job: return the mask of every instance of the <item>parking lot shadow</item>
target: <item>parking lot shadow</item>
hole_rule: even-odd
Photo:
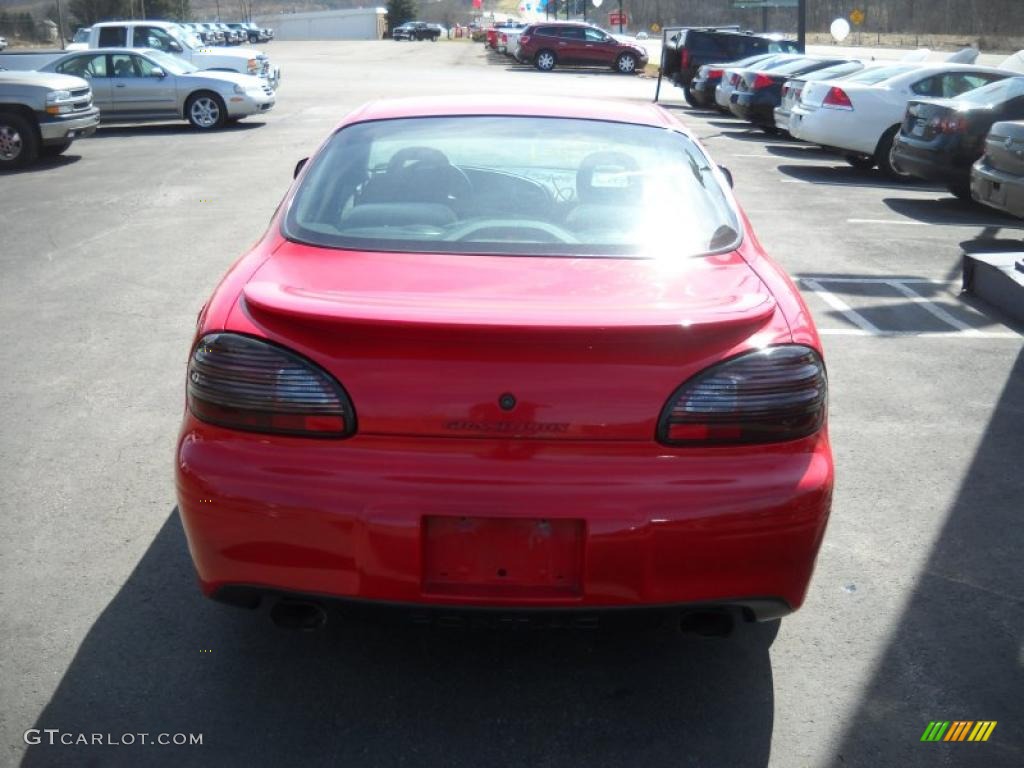
[[[947,193],[945,188],[922,181],[909,180],[905,181],[889,180],[877,170],[861,170],[848,166],[844,163],[840,165],[817,166],[805,165],[778,165],[779,172],[794,179],[813,184],[857,186],[896,190],[931,191]]]
[[[68,153],[52,157],[40,157],[33,163],[23,168],[7,171],[0,173],[0,178],[13,175],[27,173],[40,173],[72,165],[81,160],[81,155],[75,153],[75,149],[80,142],[74,142]]]
[[[969,200],[962,200],[947,192],[942,196],[934,199],[884,198],[882,202],[896,213],[929,224],[949,224],[1017,229],[1024,229],[1024,221]]]
[[[207,133],[214,135],[221,133],[253,130],[266,126],[264,122],[249,120],[241,120],[234,123],[228,123],[223,129],[212,131],[199,131],[184,121],[161,123],[106,124],[101,126],[92,137],[93,139],[120,138],[127,136],[149,136],[176,135],[194,133]]]
[[[845,162],[836,154],[827,150],[814,146],[793,143],[795,144],[789,145],[780,144],[768,146],[766,149],[769,153],[783,158],[794,159],[831,160],[844,165],[845,167]]]
[[[1020,656],[1024,632],[1024,573],[1019,564],[1024,535],[1020,526],[1021,500],[1024,496],[1024,475],[1021,471],[1021,436],[1024,432],[1024,350],[1018,354],[939,535],[898,620],[858,706],[845,718],[846,732],[829,765],[870,766],[923,766],[944,765],[1017,768],[1024,764],[1024,672]],[[920,738],[932,720],[951,721],[995,720],[998,724],[987,743],[921,744]],[[964,417],[951,412],[950,421]]]
[[[727,640],[683,636],[673,628],[451,630],[362,620],[333,622],[316,634],[293,633],[275,628],[262,613],[230,608],[202,599],[196,589],[177,512],[171,514],[127,581],[92,626],[35,726],[75,734],[202,733],[202,746],[29,746],[23,766],[76,765],[132,766],[245,765],[590,766],[765,766],[768,761],[775,712],[769,651],[779,624],[746,625]]]

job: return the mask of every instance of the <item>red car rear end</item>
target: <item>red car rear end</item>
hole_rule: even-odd
[[[817,334],[793,284],[761,250],[714,165],[676,122],[658,108],[588,103],[496,102],[382,103],[352,115],[304,168],[262,241],[230,270],[201,314],[189,368],[188,401],[176,459],[179,504],[202,589],[209,595],[247,604],[263,594],[316,596],[438,606],[548,608],[719,605],[762,619],[783,615],[802,604],[827,520],[832,489],[832,462],[825,421],[826,381]],[[661,199],[678,213],[679,193],[694,206],[661,231],[651,225]],[[528,162],[508,142],[533,142],[540,157],[552,135],[551,159]]]

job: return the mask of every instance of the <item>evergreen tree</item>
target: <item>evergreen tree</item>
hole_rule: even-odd
[[[417,12],[415,0],[388,0],[387,7],[387,13],[389,30],[393,30],[396,27],[408,21],[415,19]]]

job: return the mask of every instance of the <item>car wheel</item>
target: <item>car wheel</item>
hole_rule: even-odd
[[[869,170],[875,167],[876,162],[874,157],[868,157],[850,154],[844,154],[844,160],[851,166],[860,170]]]
[[[557,61],[555,53],[549,50],[543,50],[538,52],[535,58],[535,64],[536,68],[542,71],[550,71],[554,69]]]
[[[29,164],[36,158],[38,150],[38,141],[34,128],[28,120],[16,114],[6,113],[0,113],[0,168],[5,170],[23,167]]]
[[[875,160],[882,173],[891,179],[900,180],[910,179],[911,175],[900,171],[894,163],[895,138],[900,128],[899,124],[895,125],[885,132],[880,140],[875,153]]]
[[[250,44],[255,44],[258,42],[258,38],[255,34],[250,34],[248,39],[249,39]]]
[[[695,108],[699,106],[689,86],[685,84],[682,85],[684,98],[688,105]]]
[[[72,142],[71,140],[66,140],[60,143],[42,146],[39,151],[40,156],[47,157],[55,157],[60,155],[66,151],[71,146]]]
[[[636,73],[637,63],[636,57],[633,54],[625,53],[620,55],[616,61],[616,67],[617,71],[623,74],[631,75]]]
[[[211,130],[223,127],[227,119],[226,109],[222,99],[215,94],[208,92],[200,92],[190,96],[186,104],[185,114],[187,119],[192,126],[201,130]]]

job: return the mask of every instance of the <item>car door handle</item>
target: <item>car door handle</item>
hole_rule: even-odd
[[[119,83],[115,84],[115,87],[119,88],[123,88],[127,86],[126,85],[125,83]]]

